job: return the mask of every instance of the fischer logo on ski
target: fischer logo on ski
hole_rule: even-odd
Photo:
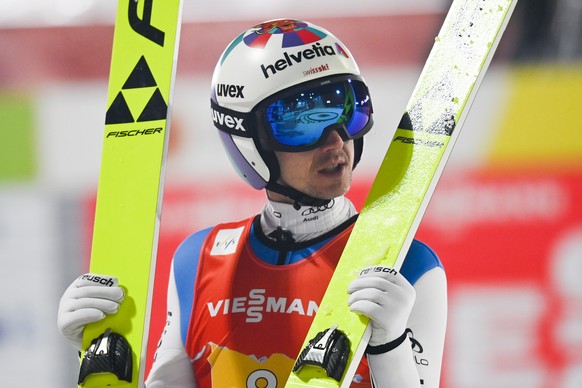
[[[151,25],[151,21],[153,0],[141,0],[144,2],[143,9],[143,17],[141,20],[137,13],[138,0],[129,0],[128,9],[128,20],[130,25],[133,30],[147,39],[163,47],[165,38],[165,33],[157,28]]]
[[[107,133],[106,138],[113,137],[129,137],[145,135],[161,134],[163,130],[162,126],[157,128],[137,129],[131,130],[115,131],[111,131]]]
[[[142,55],[114,100],[106,113],[106,124],[115,124],[141,122],[166,119],[168,107],[159,89],[156,81],[144,56]],[[144,88],[155,88],[148,102],[136,120],[133,116],[123,93],[124,90]]]

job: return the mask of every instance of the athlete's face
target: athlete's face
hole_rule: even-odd
[[[336,131],[331,131],[322,145],[314,150],[299,152],[289,152],[275,151],[280,167],[280,174],[279,183],[296,189],[315,198],[324,199],[331,199],[346,193],[351,183],[354,154],[354,145],[352,140],[344,142]],[[294,203],[291,199],[270,191],[269,197],[275,201]]]

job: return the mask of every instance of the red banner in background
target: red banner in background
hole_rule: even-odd
[[[440,256],[447,272],[449,284],[449,321],[443,369],[443,387],[457,388],[478,387],[570,388],[582,386],[582,234],[582,173],[540,174],[519,174],[472,172],[467,174],[445,175],[439,184],[416,237],[429,244]],[[260,211],[265,201],[265,194],[252,189],[242,183],[224,183],[179,186],[169,183],[165,192],[147,362],[148,370],[165,322],[165,293],[172,254],[181,241],[191,233],[220,222],[242,219]],[[354,181],[348,197],[360,208],[368,192],[370,179]]]
[[[446,176],[439,185],[417,235],[435,249],[444,263],[449,281],[449,320],[443,374],[443,387],[476,387],[572,388],[582,386],[582,177],[579,173],[553,175],[537,174],[473,173],[468,175]]]

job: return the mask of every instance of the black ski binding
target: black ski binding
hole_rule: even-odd
[[[97,373],[112,373],[120,380],[132,382],[132,351],[126,339],[122,336],[113,332],[108,328],[105,332],[91,342],[91,344],[87,349],[81,364],[79,375],[78,384],[82,385],[89,375]]]
[[[293,372],[297,373],[304,365],[310,365],[322,368],[326,371],[327,376],[332,378],[340,382],[345,370],[350,351],[350,341],[344,333],[337,329],[338,325],[333,325],[332,327],[323,331],[318,333],[308,344],[303,350],[297,360],[293,368]]]

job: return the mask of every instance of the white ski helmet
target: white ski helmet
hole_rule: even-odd
[[[293,198],[298,203],[309,205],[320,204],[328,201],[310,197],[292,188],[284,187],[276,182],[281,171],[273,150],[300,151],[317,147],[327,130],[337,130],[344,140],[354,139],[355,150],[354,167],[360,159],[363,146],[363,135],[369,131],[373,123],[371,102],[368,91],[357,65],[348,49],[332,34],[323,28],[307,22],[289,19],[278,19],[259,24],[247,30],[234,39],[222,54],[215,68],[212,80],[211,101],[212,118],[231,162],[240,176],[255,189],[266,188]],[[302,95],[309,91],[310,101]]]

